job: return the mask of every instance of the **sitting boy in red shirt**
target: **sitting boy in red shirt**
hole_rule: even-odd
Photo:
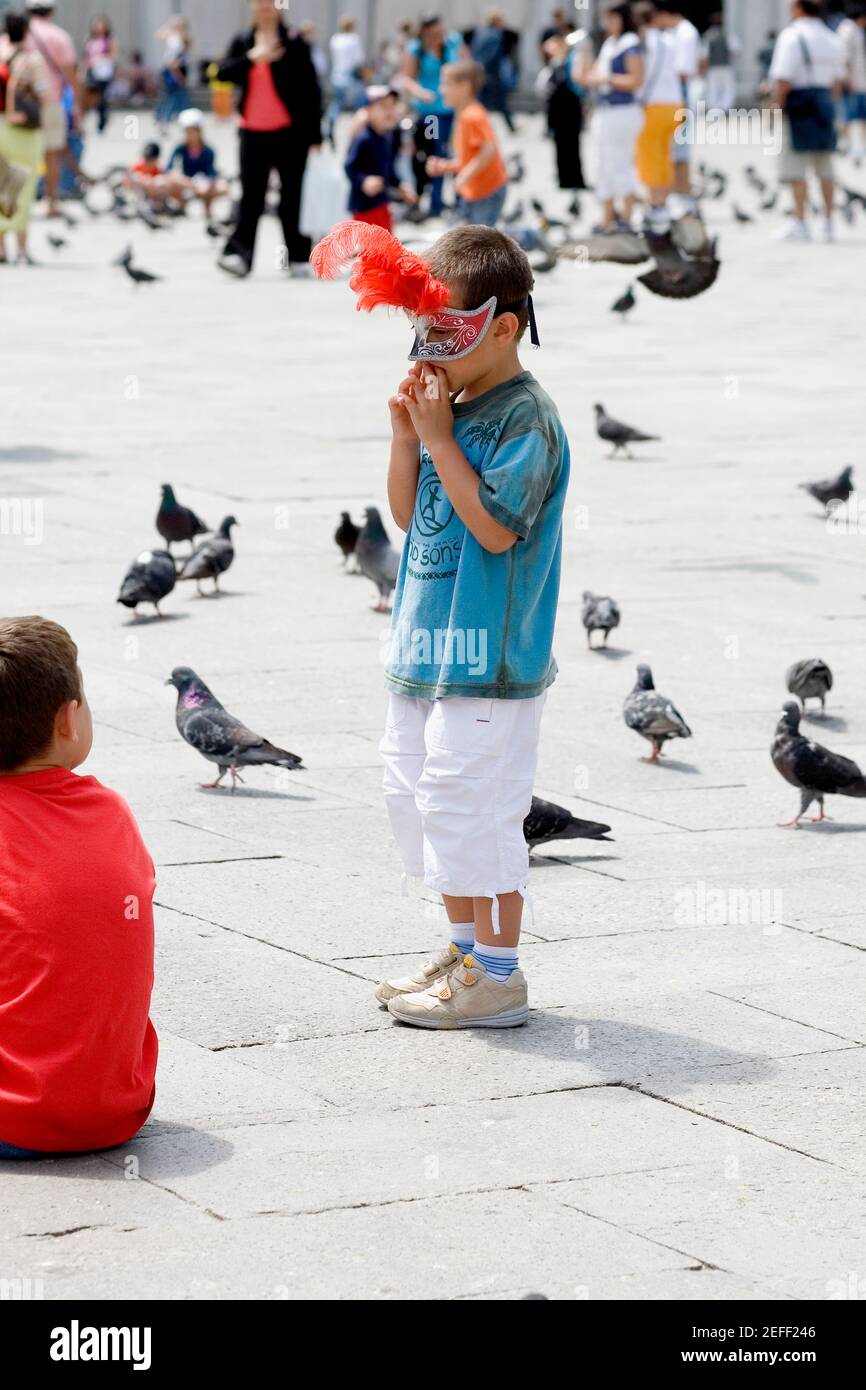
[[[0,619],[0,1159],[98,1150],[122,1144],[136,1134],[150,1114],[155,1092],[157,1037],[148,1016],[153,978],[153,865],[127,803],[92,777],[73,775],[92,749],[92,722],[73,641],[62,627],[39,617]]]

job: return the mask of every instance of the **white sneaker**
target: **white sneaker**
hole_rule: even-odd
[[[833,220],[828,218],[824,220],[823,233],[823,240],[827,243],[833,243],[835,240],[835,232]]]
[[[774,239],[780,241],[793,241],[806,242],[811,241],[811,235],[806,222],[792,216],[786,222],[783,228],[775,234]]]

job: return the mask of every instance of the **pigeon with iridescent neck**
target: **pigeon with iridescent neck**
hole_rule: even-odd
[[[218,766],[219,774],[213,783],[201,784],[208,789],[218,786],[227,772],[231,774],[233,791],[237,780],[243,781],[236,770],[240,767],[272,765],[291,770],[303,769],[301,757],[277,747],[249,729],[227,711],[208,687],[191,668],[179,667],[174,669],[167,683],[177,689],[176,723],[181,736],[205,758]]]
[[[173,544],[188,540],[192,546],[195,536],[206,533],[209,529],[193,510],[178,503],[171,485],[165,483],[161,488],[162,494],[161,503],[156,519],[156,528],[166,542],[169,550]]]
[[[771,749],[772,761],[778,773],[801,792],[800,810],[792,821],[785,823],[786,827],[799,828],[800,821],[815,800],[819,805],[819,815],[813,819],[819,822],[829,818],[825,815],[824,804],[825,795],[832,794],[866,799],[866,780],[857,764],[842,755],[835,753],[800,733],[800,709],[793,700],[784,704]]]

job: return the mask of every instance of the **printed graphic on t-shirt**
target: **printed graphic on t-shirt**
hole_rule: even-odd
[[[413,522],[408,543],[407,569],[412,578],[423,580],[454,579],[466,529],[455,512],[435,469],[429,452],[422,445],[419,481]]]

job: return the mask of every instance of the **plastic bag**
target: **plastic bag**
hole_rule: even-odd
[[[299,225],[301,233],[316,242],[327,234],[336,223],[347,218],[349,184],[342,167],[332,153],[325,151],[309,154],[302,185]]]

